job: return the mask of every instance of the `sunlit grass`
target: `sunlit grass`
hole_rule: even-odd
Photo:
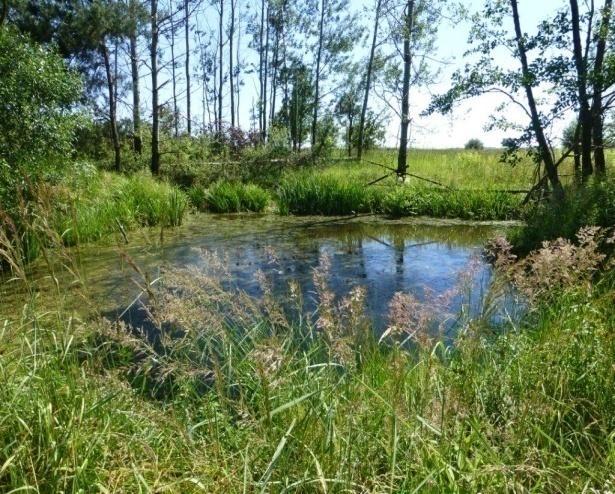
[[[268,207],[271,200],[271,194],[266,190],[255,184],[243,184],[239,182],[217,182],[206,189],[199,186],[194,186],[188,191],[188,195],[193,205],[199,210],[217,213],[263,212]]]
[[[78,177],[65,186],[53,187],[47,190],[44,206],[52,220],[52,225],[63,238],[67,245],[98,240],[111,233],[118,233],[142,226],[162,226],[169,227],[181,225],[188,205],[185,195],[178,189],[143,174],[138,174],[127,177],[121,175],[94,171],[86,176]]]

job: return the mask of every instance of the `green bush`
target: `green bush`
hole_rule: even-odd
[[[79,120],[70,109],[80,96],[81,86],[79,77],[68,69],[62,59],[54,53],[34,44],[25,37],[16,33],[12,29],[0,26],[0,208],[8,212],[16,204],[17,192],[42,179],[51,180],[68,164],[66,157],[70,156],[72,139]]]
[[[580,228],[584,226],[592,226],[611,227],[615,225],[615,180],[611,179],[603,181],[596,180],[586,185],[575,188],[571,187],[566,190],[566,196],[563,202],[559,203],[550,202],[541,204],[534,208],[529,210],[526,216],[526,225],[518,230],[512,237],[512,242],[519,253],[526,253],[540,246],[543,241],[561,238],[573,239]]]

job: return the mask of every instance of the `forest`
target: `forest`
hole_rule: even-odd
[[[613,0],[189,0],[0,0],[0,492],[411,493],[425,492],[606,493],[615,491],[615,28]]]

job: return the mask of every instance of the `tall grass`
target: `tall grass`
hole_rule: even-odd
[[[93,172],[93,174],[76,181],[67,188],[50,188],[47,207],[53,211],[53,226],[61,234],[68,245],[100,239],[120,229],[128,230],[142,226],[161,226],[169,227],[181,225],[187,210],[188,203],[184,194],[176,188],[147,176],[139,174],[128,177],[114,174]]]
[[[263,212],[268,206],[271,200],[271,196],[269,192],[257,185],[251,184],[244,184],[237,182],[217,182],[207,189],[197,186],[192,187],[188,192],[189,197],[196,209],[218,213],[259,212]]]
[[[481,220],[502,220],[519,219],[521,215],[521,196],[499,191],[446,189],[413,184],[397,184],[385,187],[371,186],[334,176],[311,172],[286,178],[278,188],[277,196],[280,212],[287,214],[300,214],[343,215],[363,213],[382,213],[393,217],[410,216],[427,216]]]
[[[519,219],[521,215],[521,206],[522,197],[504,192],[481,190],[452,190],[423,187],[399,187],[385,195],[382,202],[382,210],[385,214],[393,216],[413,216],[418,215],[448,218],[457,218],[475,220],[504,220]]]
[[[283,181],[278,187],[277,194],[279,209],[283,214],[297,214],[344,215],[374,211],[378,208],[379,198],[376,190],[367,188],[356,182],[343,180],[329,176],[305,173],[301,175],[294,176]]]
[[[521,326],[494,326],[485,319],[469,321],[453,347],[422,337],[410,349],[391,339],[379,343],[362,313],[362,292],[354,291],[340,301],[332,300],[326,286],[326,269],[315,273],[320,301],[317,325],[289,318],[267,288],[261,301],[223,288],[223,280],[192,270],[167,272],[152,305],[155,343],[128,327],[99,319],[82,323],[63,312],[40,314],[34,306],[2,325],[0,435],[0,491],[19,489],[43,492],[82,492],[95,487],[104,492],[520,492],[574,492],[613,489],[615,461],[615,401],[612,357],[615,353],[613,280],[606,279],[589,289],[571,287],[536,305]],[[290,303],[298,304],[296,291],[291,291]]]

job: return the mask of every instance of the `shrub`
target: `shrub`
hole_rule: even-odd
[[[543,241],[552,240],[559,238],[574,239],[577,232],[584,226],[592,226],[609,227],[615,225],[615,181],[611,180],[595,181],[579,188],[569,188],[566,192],[566,198],[560,203],[549,202],[541,204],[529,210],[526,216],[526,225],[513,234],[511,240],[517,252],[523,254],[540,247]]]
[[[465,149],[468,150],[483,150],[484,148],[484,144],[479,139],[473,138],[468,141],[465,145]]]
[[[79,97],[81,86],[79,77],[68,69],[60,57],[53,53],[36,45],[10,29],[0,26],[0,203],[3,210],[10,210],[16,203],[17,190],[42,179],[49,179],[68,163],[66,158],[71,152],[71,144],[78,119],[70,109]]]

